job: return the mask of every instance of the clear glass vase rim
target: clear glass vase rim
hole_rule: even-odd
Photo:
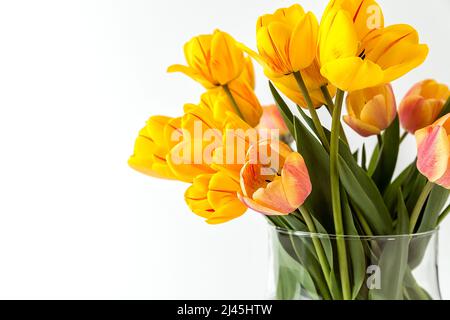
[[[330,239],[363,240],[387,240],[407,238],[415,238],[430,237],[439,233],[440,228],[438,227],[431,231],[412,234],[406,234],[380,235],[367,236],[355,235],[339,235],[333,234],[315,233],[300,231],[294,231],[275,226],[270,226],[270,228],[278,233],[283,234],[306,238],[326,238]]]

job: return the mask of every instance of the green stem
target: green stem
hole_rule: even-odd
[[[323,273],[328,286],[330,290],[332,290],[331,283],[331,277],[330,267],[327,260],[325,252],[319,239],[314,235],[312,235],[312,239],[314,247],[318,256],[319,262],[322,268]],[[317,235],[317,231],[315,225],[311,216],[307,209],[303,207],[300,207],[299,210],[310,232]]]
[[[330,147],[329,142],[326,136],[315,108],[304,81],[302,77],[300,72],[294,72],[294,76],[301,91],[303,95],[305,100],[313,122],[320,140],[327,151],[329,151]]]
[[[326,104],[327,108],[331,115],[332,117],[335,106],[330,93],[326,85],[320,88],[323,96],[326,102]],[[342,140],[348,145],[348,140],[343,127],[341,125],[340,128],[340,132]]]
[[[343,296],[344,300],[350,300],[351,296],[349,274],[346,245],[345,243],[345,239],[339,236],[344,235],[344,230],[341,204],[340,187],[340,182],[338,166],[339,148],[339,133],[341,125],[340,120],[341,116],[344,93],[343,91],[338,89],[336,98],[336,102],[333,114],[331,137],[330,160],[331,190],[334,223],[337,239],[337,248],[341,279]]]
[[[237,103],[230,90],[228,85],[224,85],[222,86],[232,105],[236,113],[241,119],[245,121],[245,120],[241,111]]]
[[[378,133],[377,138],[378,143],[379,147],[379,150],[381,150],[383,145],[383,139],[380,133],[379,135]]]
[[[400,140],[400,144],[404,142],[404,141],[407,137],[408,136],[408,132],[406,130],[401,137]]]
[[[316,284],[322,296],[325,300],[332,300],[332,298],[328,290],[328,282],[326,286],[320,279],[317,279]],[[293,236],[291,232],[289,232],[289,238],[293,247],[295,255],[297,256],[297,260],[301,265],[302,258],[302,254],[298,251],[294,236]],[[288,230],[290,229],[290,226],[288,222],[283,219],[281,219],[281,223],[282,227]],[[325,281],[327,281],[326,278]]]
[[[440,226],[442,223],[446,218],[449,215],[450,211],[450,204],[445,210],[439,217],[438,219],[437,226]]]
[[[363,229],[367,236],[372,236],[374,235],[367,221],[363,215],[360,211],[360,210],[354,207],[357,217],[359,221],[360,222]]]
[[[417,201],[416,205],[411,216],[410,225],[410,234],[413,234],[415,229],[424,205],[434,186],[433,182],[428,182],[425,186]]]

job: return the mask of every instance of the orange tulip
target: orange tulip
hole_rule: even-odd
[[[167,161],[167,156],[171,148],[177,143],[171,138],[175,135],[181,136],[181,119],[162,116],[153,116],[148,120],[146,125],[140,132],[135,144],[134,154],[130,158],[128,162],[133,169],[147,175],[154,177],[168,179],[176,179],[175,175],[170,168]]]
[[[282,117],[281,113],[276,105],[271,105],[263,108],[263,115],[259,124],[258,128],[260,129],[279,130],[279,136],[286,136],[290,134],[289,130]]]
[[[418,147],[418,157],[417,164],[418,170],[432,182],[437,184],[447,189],[450,189],[450,113],[440,119],[430,126],[417,131],[415,134]]]
[[[201,217],[205,218],[207,223],[212,224],[221,224],[242,216],[248,208],[238,199],[237,194],[240,189],[239,183],[223,173],[220,172],[212,175],[201,175],[195,178],[191,187],[185,192],[185,201],[193,212]]]
[[[251,147],[248,154],[248,160],[242,169],[241,174],[241,193],[239,196],[242,202],[250,208],[258,212],[268,215],[288,215],[298,209],[305,201],[311,192],[312,188],[307,168],[302,156],[298,153],[292,152],[288,146],[280,143],[278,148],[274,142],[270,143],[264,142],[256,146]],[[267,156],[261,156],[260,153],[261,148],[268,148]],[[269,159],[275,159],[278,158],[278,164],[271,163]]]
[[[399,107],[399,114],[400,120],[404,129],[413,134],[418,130],[430,125],[437,120],[438,117],[441,112],[446,101],[450,95],[450,90],[445,84],[441,84],[431,79],[429,80],[425,80],[414,85],[404,98]]]
[[[354,130],[359,134],[364,137],[381,134],[379,133],[388,128],[396,118],[396,103],[394,94],[391,85],[387,84],[381,86],[350,92],[347,97],[347,105],[348,115],[344,117],[344,121]]]

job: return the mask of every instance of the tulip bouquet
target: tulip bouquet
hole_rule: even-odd
[[[195,37],[184,46],[187,65],[173,65],[167,71],[183,73],[204,87],[205,91],[198,104],[186,104],[181,117],[152,116],[139,134],[129,166],[152,177],[176,180],[189,183],[184,199],[191,210],[210,224],[221,224],[240,217],[249,209],[263,214],[271,226],[290,235],[278,241],[281,257],[289,266],[278,270],[277,298],[295,299],[295,291],[302,290],[302,297],[330,299],[385,299],[432,298],[414,281],[413,271],[424,258],[427,240],[412,246],[411,236],[435,231],[450,210],[446,207],[450,186],[450,92],[447,86],[432,80],[425,80],[412,87],[398,107],[391,83],[423,63],[428,54],[428,47],[420,42],[415,28],[405,24],[385,26],[382,10],[374,0],[330,0],[319,23],[315,15],[297,4],[260,17],[257,22],[256,52],[222,31]],[[252,60],[264,68],[275,104],[263,108],[254,92],[255,84]],[[381,284],[385,287],[374,293],[364,288],[365,270],[373,261],[393,271]],[[402,171],[397,166],[400,145],[408,134],[415,135],[418,148],[417,159]],[[349,145],[341,120],[365,139],[376,137],[377,145],[369,152],[366,140],[359,150]],[[400,245],[363,241],[364,237],[396,236],[403,235]],[[316,110],[325,107],[333,121],[330,129],[323,125]],[[293,236],[296,232],[310,235],[311,242]],[[343,115],[344,101],[348,115]],[[288,99],[297,107],[288,106]]]

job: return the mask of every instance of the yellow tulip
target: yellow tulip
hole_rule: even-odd
[[[344,121],[354,130],[362,136],[366,137],[379,134],[390,126],[396,117],[396,102],[394,93],[390,84],[364,89],[358,91],[350,92],[347,97],[347,105],[348,115],[344,117]]]
[[[450,96],[450,91],[447,85],[439,83],[432,79],[422,81],[413,86],[401,102],[399,109],[400,120],[404,129],[413,134],[418,130],[426,127],[432,124],[436,121],[442,110],[446,101]]]
[[[374,0],[331,0],[328,5],[324,13],[324,17],[328,15],[330,11],[342,9],[349,13],[349,14],[353,19],[353,24],[356,30],[358,39],[362,39],[374,29],[379,29],[384,27],[384,18],[382,10],[378,3]]]
[[[252,144],[257,143],[259,139],[258,131],[253,129],[238,117],[229,112],[223,132],[222,145],[214,149],[211,167],[212,168],[218,171],[223,172],[238,182],[240,178],[240,172],[246,160],[247,152]]]
[[[188,66],[178,65],[174,65],[168,68],[168,72],[181,72],[185,74],[201,84],[207,89],[211,89],[220,86],[227,85],[234,80],[241,76],[244,70],[248,71],[248,63],[244,57],[242,49],[238,48],[234,39],[228,34],[224,32],[216,30],[212,35],[201,35],[194,38],[185,45],[184,50],[185,56]]]
[[[363,23],[364,19],[370,20],[367,11],[355,9],[354,5],[361,1],[347,1],[334,1],[322,18],[319,31],[319,47],[318,54],[322,75],[338,88],[347,91],[354,91],[390,82],[402,76],[423,63],[428,54],[428,46],[419,43],[418,32],[408,25],[394,25],[387,27],[376,28],[377,24],[374,24],[372,29]],[[340,2],[353,4],[350,6],[345,6]]]
[[[321,91],[321,87],[328,86],[328,90],[334,95],[335,89],[328,85],[328,80],[321,75],[319,63],[316,58],[319,25],[315,16],[310,12],[306,13],[300,5],[296,4],[288,8],[279,9],[275,13],[262,16],[257,21],[257,43],[258,53],[241,44],[242,48],[264,68],[265,75],[273,82],[276,87],[290,99],[302,107],[308,107],[305,99],[294,76],[295,72],[300,72],[313,102],[315,108],[320,107],[326,102]]]
[[[259,55],[253,54],[266,68],[274,77],[281,76],[299,71],[308,67],[312,64],[316,55],[318,28],[318,23],[316,17],[311,12],[305,13],[303,9],[300,5],[296,4],[288,8],[283,8],[278,10],[273,14],[264,15],[258,19],[257,26],[257,44]]]
[[[207,223],[212,224],[221,224],[237,218],[241,216],[247,211],[247,207],[239,200],[237,194],[240,190],[239,182],[234,180],[224,173],[220,172],[215,174],[201,175],[195,178],[191,187],[185,192],[185,201],[193,212],[203,218],[205,218]]]
[[[130,158],[128,162],[133,169],[147,175],[154,177],[168,179],[176,179],[175,175],[171,170],[167,162],[167,155],[176,142],[171,141],[174,134],[180,136],[181,136],[181,119],[162,116],[153,116],[148,120],[146,125],[140,132],[135,144],[134,154]]]
[[[179,180],[191,183],[198,175],[207,174],[211,174],[216,171],[210,168],[213,149],[208,152],[207,149],[214,141],[221,142],[222,140],[221,123],[215,120],[212,111],[207,107],[203,105],[185,105],[185,114],[182,118],[181,123],[181,127],[183,134],[183,140],[174,146],[170,151],[167,157],[167,163],[173,173]],[[204,134],[208,132],[211,141],[205,140]]]
[[[244,121],[252,127],[256,127],[260,120],[263,111],[259,101],[255,94],[255,93],[250,84],[241,80],[236,80],[229,85],[229,89],[237,104]],[[209,108],[213,113],[214,119],[215,119],[223,124],[226,119],[227,112],[236,113],[236,111],[229,98],[221,87],[216,89],[211,90],[202,95],[201,104]]]

